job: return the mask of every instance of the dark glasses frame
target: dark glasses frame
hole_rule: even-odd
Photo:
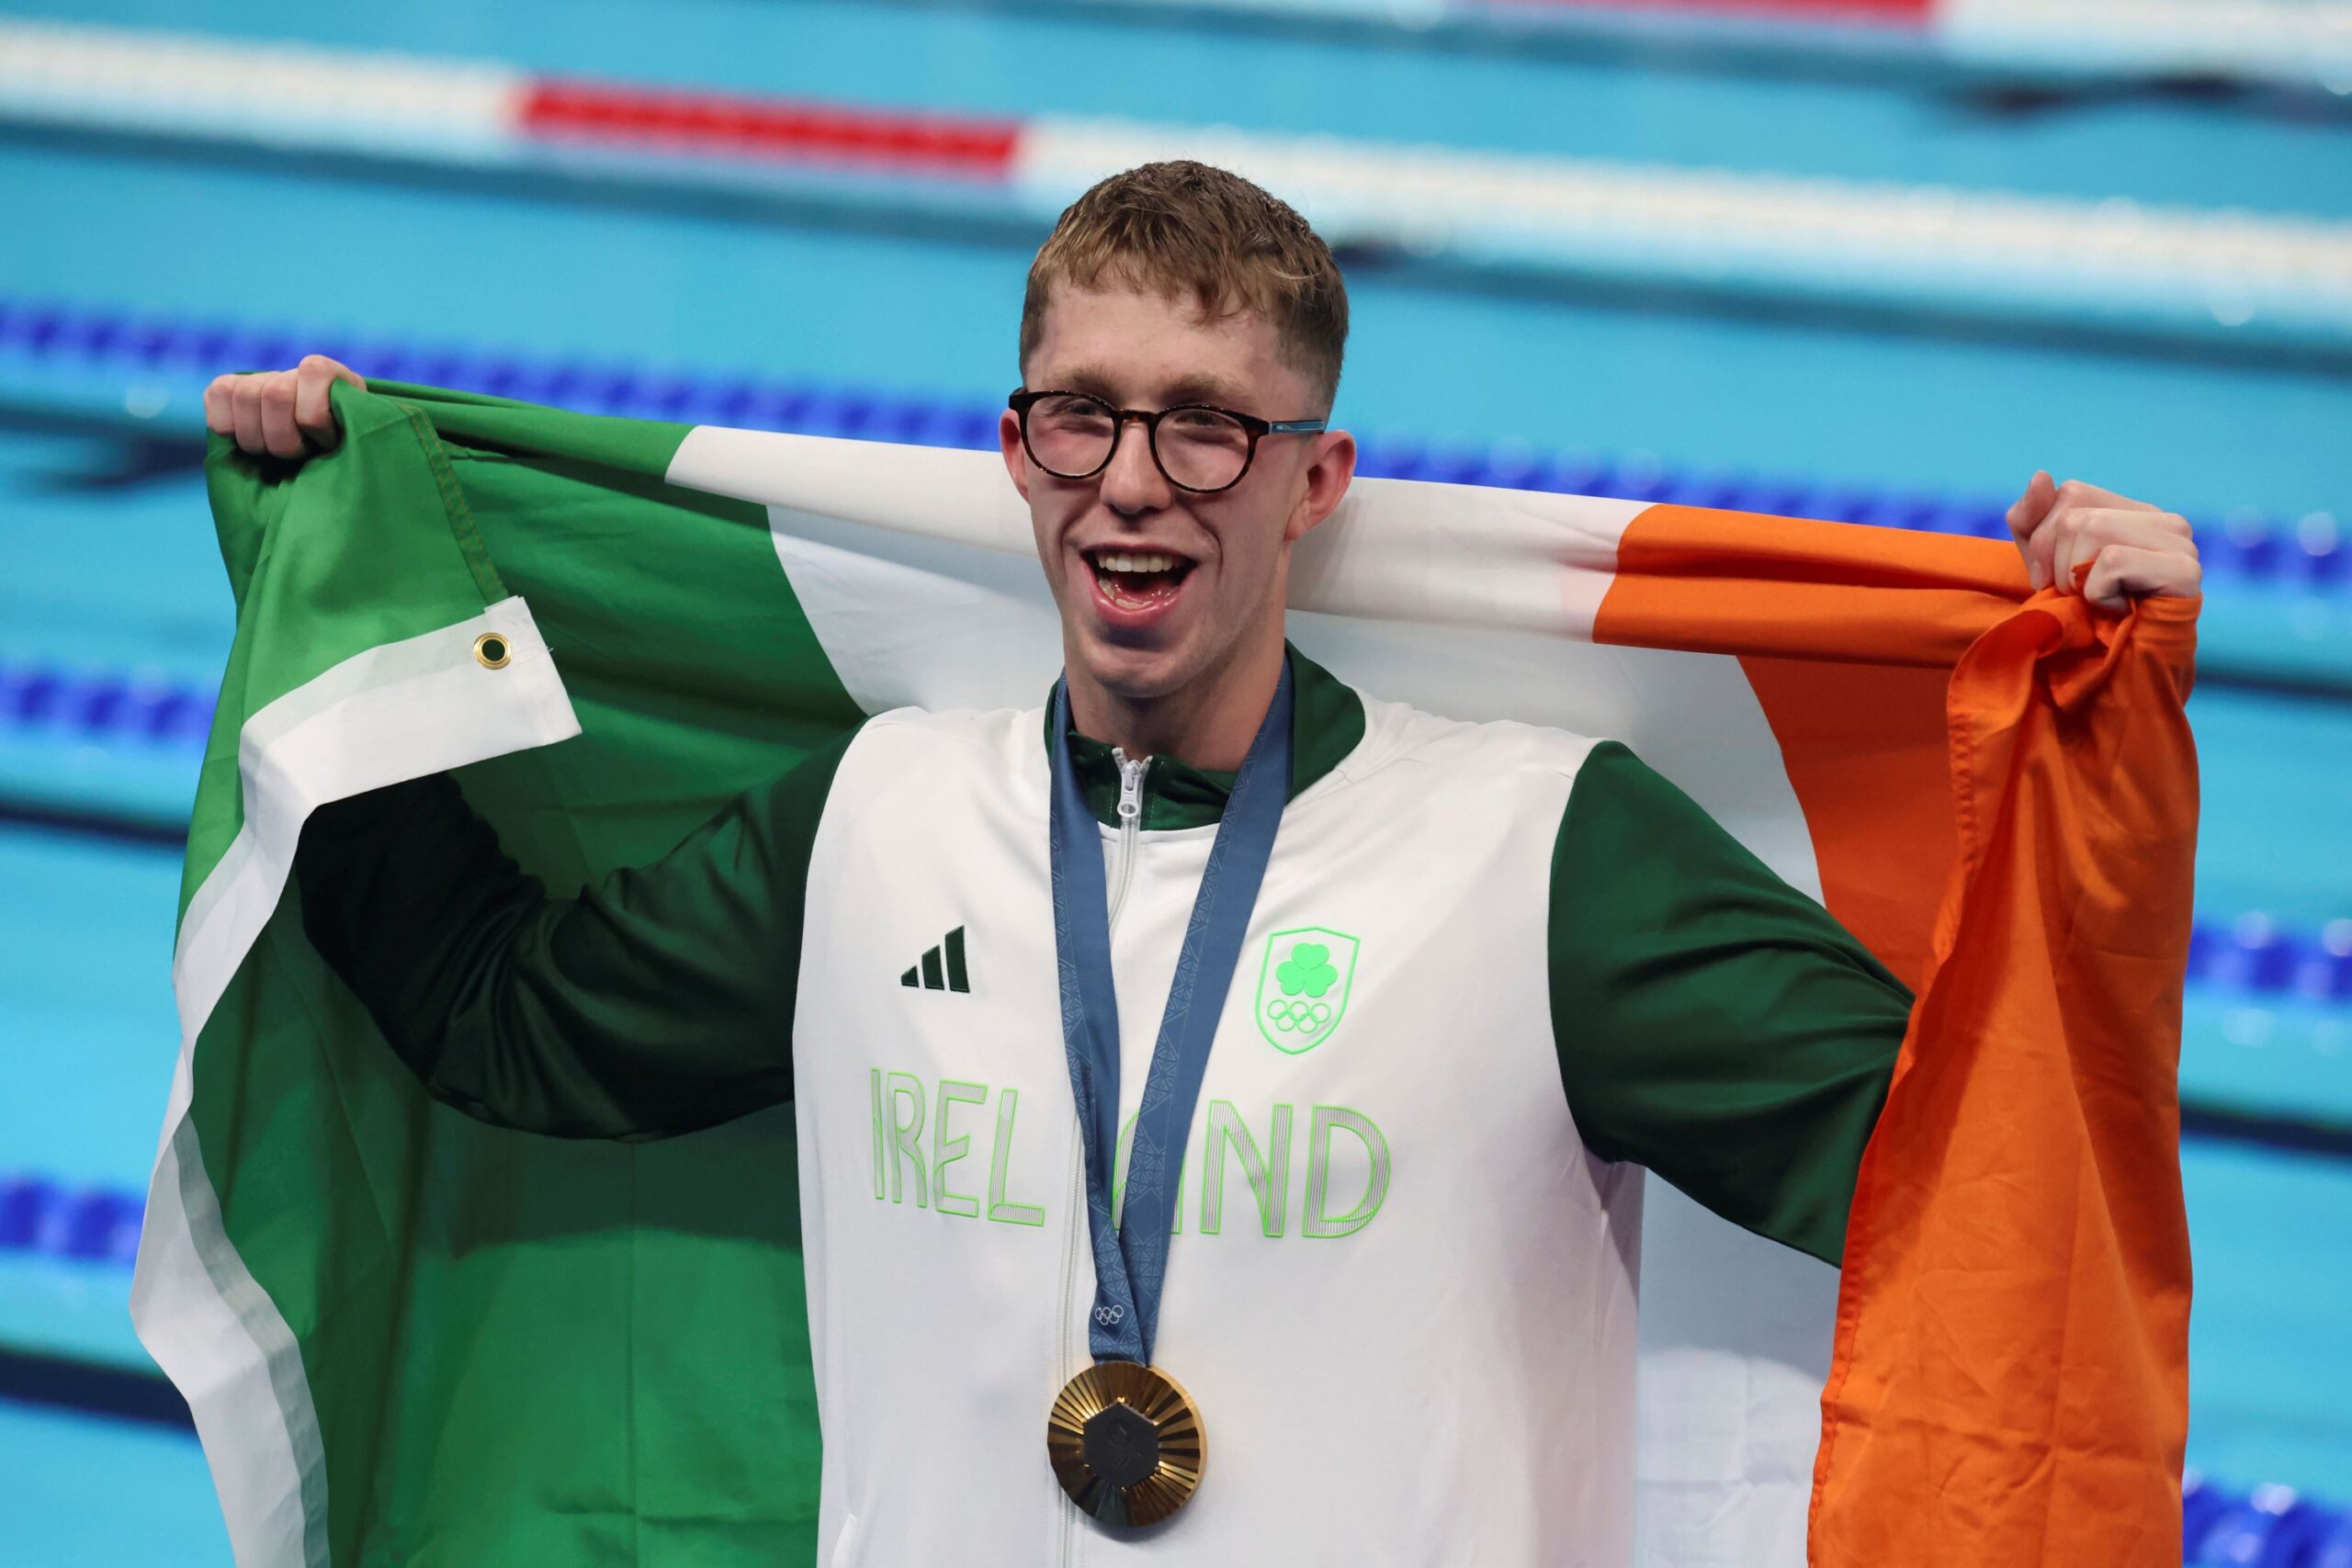
[[[1156,468],[1172,487],[1194,494],[1218,493],[1238,484],[1250,469],[1261,439],[1269,435],[1322,434],[1328,427],[1328,418],[1271,421],[1238,411],[1204,403],[1181,403],[1158,411],[1114,408],[1099,396],[1065,389],[1016,389],[1009,396],[1007,405],[1018,418],[1023,449],[1040,469],[1057,478],[1073,480],[1090,479],[1104,471],[1116,454],[1119,440],[1129,420],[1145,425],[1148,446]],[[1169,415],[1184,412],[1206,412],[1232,420],[1245,431],[1250,440],[1240,469],[1230,481],[1216,487],[1197,487],[1177,480],[1160,457],[1156,442],[1159,423]],[[1035,403],[1050,397],[1078,398],[1102,406],[1114,418],[1113,433],[1102,460],[1091,469],[1072,474],[1054,468],[1040,459],[1030,440],[1029,413]]]

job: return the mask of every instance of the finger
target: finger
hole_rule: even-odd
[[[2037,469],[2021,498],[2008,509],[2007,523],[2026,561],[2030,587],[2038,592],[2052,581],[2050,542],[2039,534],[2056,500],[2057,488],[2047,471]]]
[[[2128,547],[2183,558],[2193,563],[2199,556],[2188,521],[2176,514],[2156,512],[2098,509],[2067,511],[2053,527],[2058,536],[2052,561],[2062,585],[2070,586],[2102,549]]]
[[[2162,510],[2150,503],[2135,500],[2079,479],[2069,479],[2057,486],[2057,503],[2061,506],[2154,512]]]
[[[303,436],[295,421],[297,377],[279,371],[266,378],[260,399],[265,441],[270,454],[282,458],[300,458],[306,451]]]
[[[2021,542],[2028,537],[2048,511],[2055,496],[2055,486],[2046,470],[2037,469],[2020,497],[2007,508],[2007,521],[2014,538]]]
[[[2083,575],[2099,550],[2113,540],[2114,533],[2109,513],[2089,509],[2068,508],[2062,502],[2041,530],[2048,536],[2052,584],[2062,592],[2079,592]]]
[[[260,397],[264,378],[259,375],[234,376],[229,393],[232,412],[232,431],[239,447],[248,453],[261,454],[266,451],[263,430]]]
[[[2105,537],[2113,542],[2181,553],[2196,554],[2193,530],[2185,516],[2152,509],[2082,508],[2074,514],[2096,520]]]
[[[2096,606],[2111,611],[2122,611],[2132,598],[2143,596],[2197,597],[2201,586],[2201,569],[2195,559],[2170,552],[2124,545],[2110,545],[2098,552],[2084,583],[2084,596]]]
[[[300,434],[319,450],[332,449],[338,442],[340,432],[332,409],[331,389],[335,381],[346,379],[365,387],[347,368],[331,358],[313,355],[302,359],[296,372],[294,422]]]
[[[2063,593],[2078,592],[2082,581],[2079,572],[2086,569],[2100,547],[2100,541],[2092,535],[2085,515],[2078,513],[2060,513],[2045,525],[2042,531],[2048,540],[2051,585]]]
[[[233,435],[234,423],[232,408],[232,392],[237,378],[232,375],[217,377],[208,384],[202,398],[207,426],[213,434]]]

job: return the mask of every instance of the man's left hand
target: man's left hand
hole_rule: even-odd
[[[2201,565],[2188,524],[2183,517],[2077,480],[2056,484],[2047,471],[2037,471],[2022,497],[2007,510],[2007,522],[2026,562],[2031,585],[2037,591],[2055,585],[2061,592],[2080,592],[2093,605],[2120,613],[2132,598],[2148,595],[2193,598],[2201,593]]]

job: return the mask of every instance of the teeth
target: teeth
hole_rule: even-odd
[[[1164,553],[1151,552],[1126,553],[1117,552],[1102,552],[1094,559],[1099,572],[1136,573],[1154,573],[1172,570],[1177,563],[1174,557]]]

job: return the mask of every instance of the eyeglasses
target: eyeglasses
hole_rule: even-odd
[[[1007,404],[1019,417],[1023,448],[1043,471],[1065,479],[1081,479],[1096,476],[1108,467],[1125,423],[1142,422],[1155,465],[1173,487],[1198,494],[1219,491],[1236,485],[1248,470],[1261,439],[1269,434],[1315,434],[1328,428],[1324,418],[1272,422],[1238,412],[1203,404],[1179,404],[1156,412],[1115,408],[1102,399],[1073,391],[1021,389],[1011,394]]]

